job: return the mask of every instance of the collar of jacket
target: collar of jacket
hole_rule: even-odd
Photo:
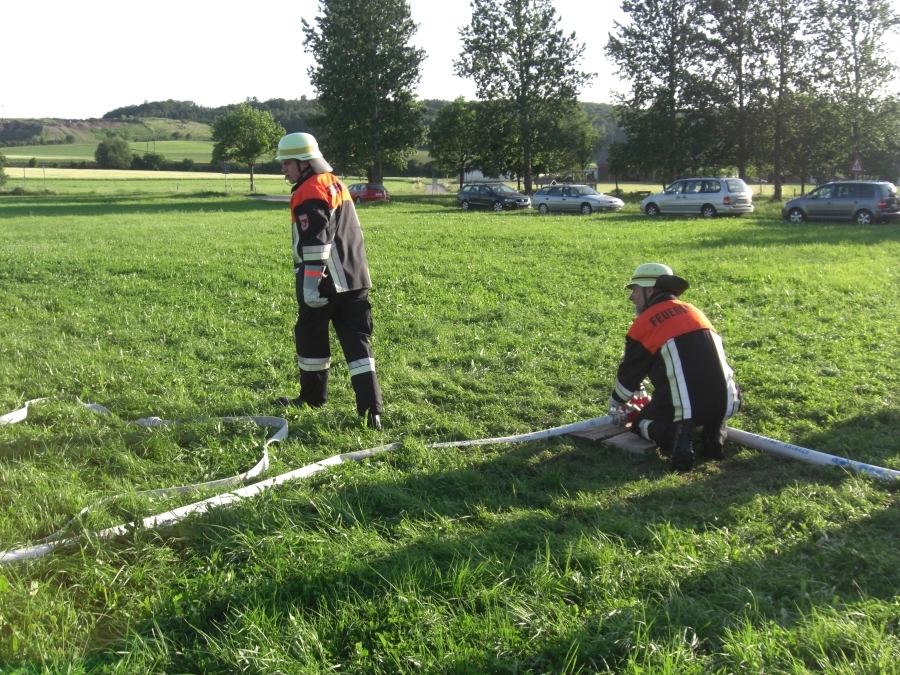
[[[294,184],[291,190],[292,195],[306,180],[316,174],[311,165],[305,170],[301,170],[300,176],[298,182]]]
[[[662,291],[651,298],[647,305],[648,308],[656,304],[672,300],[676,300],[679,298],[673,294],[668,292]]]

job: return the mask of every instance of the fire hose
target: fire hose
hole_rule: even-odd
[[[63,538],[63,528],[43,539],[33,546],[0,551],[0,564],[42,557],[57,547],[78,542],[82,538],[108,538],[139,529],[152,529],[176,523],[193,514],[202,514],[214,508],[257,496],[271,487],[310,476],[333,466],[351,461],[358,461],[402,447],[401,441],[385,445],[336,455],[250,485],[136,521],[77,536]],[[743,446],[783,457],[823,466],[835,466],[883,480],[900,480],[900,471],[869,465],[727,427],[728,440]],[[649,398],[643,393],[643,398],[630,402],[624,409],[613,411],[608,415],[541,431],[503,437],[443,442],[428,444],[426,448],[440,448],[528,442],[611,425],[623,427],[635,417],[640,408]],[[222,417],[226,421],[250,421],[262,426],[274,427],[278,431],[265,442],[262,459],[252,469],[239,476],[193,485],[144,491],[136,494],[166,495],[228,486],[244,482],[268,469],[268,445],[288,437],[288,423],[283,417]],[[0,417],[0,426],[21,421],[26,418],[28,405],[49,399],[37,399],[27,403],[23,408]],[[147,418],[134,422],[149,427],[169,426],[172,421]],[[112,414],[105,408],[97,404],[81,404],[101,414]],[[96,506],[96,504],[82,510],[79,515]]]

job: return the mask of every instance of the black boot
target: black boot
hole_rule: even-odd
[[[709,459],[720,460],[724,458],[723,449],[724,441],[727,436],[726,424],[723,422],[719,425],[704,427],[701,435],[702,445],[702,454]]]
[[[306,403],[299,397],[292,399],[286,396],[280,396],[276,401],[277,404],[287,407],[302,407]]]
[[[679,472],[689,472],[693,467],[695,457],[692,445],[691,438],[695,429],[695,423],[691,420],[684,420],[674,425],[672,452],[672,470]]]

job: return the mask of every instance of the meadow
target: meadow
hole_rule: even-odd
[[[672,474],[659,454],[632,455],[567,436],[515,445],[430,449],[427,443],[524,433],[603,415],[632,311],[624,285],[640,262],[664,261],[693,284],[684,297],[704,310],[721,334],[747,403],[731,426],[830,453],[900,470],[899,225],[786,224],[777,205],[760,199],[755,215],[736,219],[644,218],[631,200],[620,213],[585,217],[458,211],[453,194],[432,197],[410,181],[388,184],[393,200],[359,207],[373,280],[374,348],[386,409],[381,433],[359,427],[347,370],[335,341],[329,404],[322,409],[281,411],[273,399],[298,391],[292,332],[295,309],[287,207],[223,191],[223,176],[178,180],[179,190],[129,174],[126,181],[60,179],[50,193],[0,197],[0,415],[39,397],[59,397],[32,407],[26,421],[0,427],[0,550],[28,545],[60,528],[71,534],[94,531],[200,499],[197,494],[152,501],[136,492],[234,475],[255,463],[268,431],[216,419],[236,415],[285,415],[291,437],[273,447],[270,476],[344,452],[401,441],[401,448],[359,463],[345,464],[161,530],[140,529],[110,540],[87,538],[38,559],[0,567],[0,669],[9,673],[812,673],[900,673],[900,517],[896,486],[831,469],[793,462],[728,444],[722,462],[702,462],[688,475]],[[150,414],[182,424],[153,430],[131,423]],[[106,417],[79,406],[71,395],[113,411]],[[281,180],[264,187],[288,192]]]

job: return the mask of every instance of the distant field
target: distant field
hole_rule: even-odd
[[[41,161],[93,161],[97,143],[78,143],[62,145],[38,145],[2,148],[3,154],[12,161],[23,161],[34,157]],[[152,141],[130,142],[131,149],[138,154],[153,151],[163,155],[169,160],[178,161],[185,158],[194,160],[195,162],[208,163],[211,158],[213,145],[212,141],[172,141]]]

